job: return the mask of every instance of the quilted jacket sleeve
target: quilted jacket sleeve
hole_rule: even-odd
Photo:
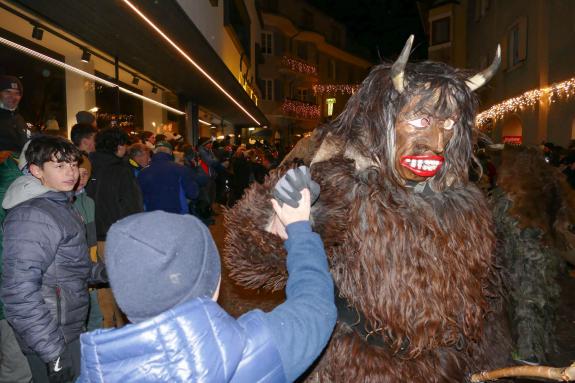
[[[56,358],[64,349],[65,345],[63,336],[58,330],[57,319],[50,311],[41,292],[43,276],[49,266],[53,263],[62,234],[53,221],[40,210],[36,209],[32,213],[31,209],[17,207],[10,211],[5,220],[4,227],[3,276],[0,294],[5,307],[6,317],[18,335],[24,340],[26,344],[40,356],[43,361],[48,362]]]

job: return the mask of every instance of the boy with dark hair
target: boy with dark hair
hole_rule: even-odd
[[[95,137],[98,130],[91,125],[84,123],[79,123],[74,125],[71,129],[70,137],[75,146],[81,151],[88,154],[95,151]]]
[[[79,374],[79,335],[83,330],[88,310],[88,282],[106,282],[105,271],[101,263],[92,264],[89,257],[84,224],[79,214],[72,206],[71,198],[78,179],[78,162],[81,154],[73,144],[62,138],[54,136],[38,136],[31,141],[25,154],[31,175],[21,176],[9,187],[3,202],[3,207],[8,210],[4,226],[3,276],[0,294],[5,306],[6,317],[13,328],[19,343],[30,364],[34,382],[65,382]]]
[[[86,187],[87,194],[95,201],[95,217],[97,237],[97,247],[98,259],[105,262],[105,243],[108,230],[113,223],[129,215],[143,211],[143,205],[141,192],[133,173],[128,164],[124,162],[123,158],[126,153],[129,136],[119,128],[110,128],[99,131],[96,136],[96,151],[90,155],[92,166],[92,176]],[[109,288],[100,288],[98,292],[98,301],[103,317],[103,327],[122,327],[125,322],[122,314],[117,306]]]

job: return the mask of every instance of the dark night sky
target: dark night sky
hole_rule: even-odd
[[[371,60],[376,63],[380,62],[378,55],[385,59],[394,60],[400,52],[410,34],[415,34],[414,48],[410,57],[410,60],[427,59],[427,41],[418,11],[417,2],[413,0],[307,0],[307,2],[326,14],[343,23],[347,28],[347,34],[348,42],[356,43],[365,47],[369,52]]]

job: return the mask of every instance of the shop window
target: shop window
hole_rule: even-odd
[[[262,31],[261,38],[261,52],[266,55],[273,55],[273,32],[269,31]]]
[[[451,26],[451,17],[447,16],[439,19],[433,20],[431,23],[431,45],[437,45],[451,42],[450,28]]]

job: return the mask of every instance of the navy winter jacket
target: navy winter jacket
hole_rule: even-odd
[[[189,213],[187,199],[193,200],[197,198],[199,193],[198,186],[194,179],[191,169],[183,166],[174,162],[173,158],[170,154],[160,152],[153,155],[150,166],[142,170],[138,176],[138,180],[143,197],[145,210],[150,211],[160,210],[172,213],[181,214],[185,214]]]
[[[36,353],[45,363],[54,360],[63,352],[66,344],[78,338],[84,327],[88,312],[89,299],[87,287],[88,282],[105,282],[103,275],[103,264],[92,264],[89,257],[84,225],[79,214],[73,207],[68,194],[61,192],[49,191],[24,201],[9,210],[4,223],[4,243],[2,283],[0,293],[4,305],[6,317],[13,328],[24,353]]]
[[[182,382],[232,382],[253,383],[294,381],[313,363],[328,342],[337,317],[334,301],[333,283],[320,237],[311,231],[310,222],[302,221],[287,226],[288,239],[285,244],[288,253],[287,264],[289,276],[286,288],[286,301],[268,314],[255,309],[235,320],[213,301],[205,298],[197,298],[179,305],[174,308],[146,321],[115,330],[98,330],[81,335],[82,357],[82,373],[77,383]]]

